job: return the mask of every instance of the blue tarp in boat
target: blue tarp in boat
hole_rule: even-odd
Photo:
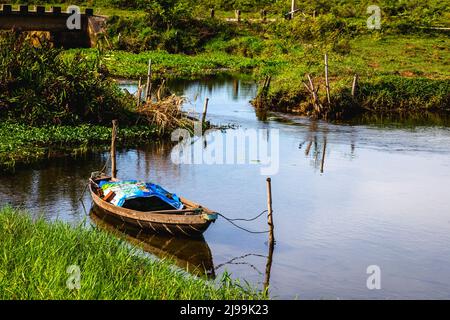
[[[108,181],[101,181],[99,185],[102,189],[105,195],[111,191],[115,193],[114,197],[110,202],[115,205],[121,207],[128,207],[131,209],[136,209],[130,206],[137,206],[137,201],[132,205],[132,201],[136,199],[148,199],[149,201],[138,204],[139,206],[143,207],[143,211],[159,210],[164,209],[174,209],[178,210],[183,209],[183,205],[178,196],[167,191],[160,186],[152,183],[147,183],[136,180],[123,180],[114,182]],[[155,208],[150,208],[151,204],[155,206]]]

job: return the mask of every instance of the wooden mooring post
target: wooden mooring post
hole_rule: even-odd
[[[206,120],[207,110],[208,106],[209,98],[206,98],[205,101],[203,110],[202,119],[202,128]]]
[[[265,288],[263,289],[267,291],[270,285],[270,280],[272,263],[273,259],[274,245],[273,241],[272,243],[269,243],[269,250],[267,258],[265,273],[264,287]]]
[[[151,102],[151,93],[152,85],[151,81],[152,75],[152,61],[150,58],[148,64],[147,82],[147,83],[145,95],[145,100],[148,101],[150,100]]]
[[[352,97],[355,97],[358,84],[358,80],[359,78],[357,74],[355,74],[354,77],[352,86],[352,90],[351,93]]]
[[[142,83],[142,77],[139,78],[137,93],[137,107],[139,110],[141,103],[142,87],[141,81]]]
[[[116,158],[116,145],[117,129],[117,125],[118,121],[117,120],[113,120],[112,123],[112,131],[111,150],[111,169],[112,179],[116,179],[117,175]]]
[[[273,247],[275,243],[274,232],[273,216],[272,203],[271,179],[271,178],[270,177],[266,179],[267,185],[267,195],[268,215],[269,235],[269,247]]]

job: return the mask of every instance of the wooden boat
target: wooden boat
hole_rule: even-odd
[[[146,252],[155,256],[161,259],[168,259],[172,261],[180,268],[196,276],[205,277],[211,279],[215,279],[215,272],[211,250],[208,245],[203,236],[200,236],[195,238],[177,237],[169,235],[150,233],[145,232],[139,228],[133,227],[112,216],[103,214],[99,210],[95,205],[90,212],[91,219],[96,226],[116,236],[122,237],[129,242],[140,247]]]
[[[99,194],[100,189],[99,186],[100,181],[114,181],[111,177],[105,176],[99,176],[90,179],[89,184],[89,188],[94,204],[104,213],[117,218],[126,223],[152,232],[172,235],[195,236],[199,236],[208,228],[211,223],[217,219],[217,214],[209,209],[184,198],[179,197],[185,208],[180,210],[137,211],[117,206],[102,199]]]
[[[108,182],[117,182],[116,176],[115,141],[117,130],[117,121],[114,119],[112,133],[111,156],[112,176],[108,176],[102,173],[92,173],[89,182],[89,188],[93,202],[103,213],[117,218],[126,223],[142,229],[157,233],[163,233],[173,235],[179,235],[192,237],[201,235],[209,226],[213,222],[217,219],[218,214],[209,209],[182,197],[178,197],[180,201],[183,205],[183,209],[166,209],[162,210],[158,209],[154,210],[134,210],[115,205],[105,200],[102,194],[102,190],[99,185],[101,181]]]

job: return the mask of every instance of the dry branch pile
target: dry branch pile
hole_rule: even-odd
[[[140,106],[139,110],[140,118],[146,121],[151,125],[156,126],[161,133],[169,133],[178,128],[192,128],[195,120],[182,111],[182,106],[185,101],[184,97],[173,95],[171,95],[157,101],[148,102]]]

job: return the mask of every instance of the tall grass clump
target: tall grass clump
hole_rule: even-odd
[[[216,283],[190,276],[173,267],[167,262],[151,259],[141,254],[140,249],[132,247],[123,241],[95,228],[88,229],[80,225],[75,227],[63,222],[48,222],[40,218],[33,221],[25,212],[6,207],[0,210],[0,299],[165,299],[169,300],[182,299],[242,299],[265,298],[262,294],[242,286],[226,277]],[[67,268],[74,265],[80,268],[80,289],[71,289],[67,285],[70,275]]]

